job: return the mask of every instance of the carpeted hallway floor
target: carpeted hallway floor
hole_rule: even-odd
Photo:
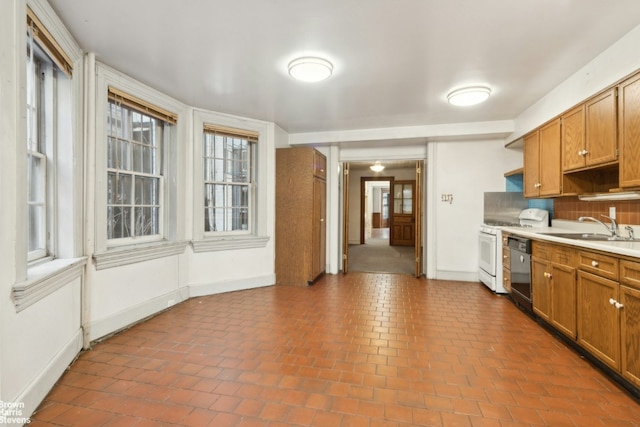
[[[349,245],[349,271],[356,272],[389,273],[414,274],[415,269],[414,258],[414,248],[409,246],[389,246],[388,229],[373,229],[372,238],[366,239],[365,245]]]

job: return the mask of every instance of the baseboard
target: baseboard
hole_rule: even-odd
[[[442,270],[437,270],[435,279],[440,280],[449,280],[458,281],[475,282],[479,282],[478,273],[477,271],[469,272],[452,271]]]
[[[42,402],[65,371],[80,352],[82,348],[83,331],[80,328],[72,337],[42,370],[38,376],[31,381],[20,395],[13,401],[25,404],[20,417],[30,417]]]
[[[195,297],[215,294],[243,290],[255,288],[271,286],[275,284],[275,274],[268,274],[270,275],[258,276],[249,278],[245,278],[234,281],[224,280],[217,282],[213,282],[201,284],[197,284],[189,285],[189,293],[190,297]]]
[[[184,301],[190,297],[188,287],[184,287],[143,302],[116,313],[104,319],[91,322],[88,326],[88,332],[89,340],[92,342],[128,327],[148,317],[158,313],[174,305]]]

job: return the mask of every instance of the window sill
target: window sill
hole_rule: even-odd
[[[110,249],[106,252],[93,255],[93,260],[97,270],[99,270],[137,263],[149,260],[170,256],[183,254],[189,241],[181,241],[175,242],[163,241],[161,242]]]
[[[265,247],[270,238],[269,237],[251,236],[234,237],[226,236],[228,237],[212,238],[194,241],[191,242],[193,249],[195,253],[217,251],[221,251],[256,248],[261,248]]]
[[[17,313],[39,301],[70,282],[82,276],[87,260],[86,256],[81,258],[63,259],[57,259],[49,262],[41,263],[29,268],[27,280],[21,283],[14,285],[12,289],[12,297]]]

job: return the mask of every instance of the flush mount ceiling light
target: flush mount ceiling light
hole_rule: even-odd
[[[469,106],[478,104],[487,100],[491,93],[491,91],[488,87],[480,86],[473,87],[467,87],[455,90],[451,92],[446,96],[450,104],[458,106]]]
[[[375,164],[370,166],[370,169],[375,172],[380,172],[385,169],[385,165],[384,167],[379,161],[376,161]]]
[[[326,79],[331,76],[333,69],[333,65],[328,61],[321,58],[313,57],[303,57],[291,61],[288,66],[289,74],[295,79],[306,82],[317,82]]]

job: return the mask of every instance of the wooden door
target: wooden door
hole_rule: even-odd
[[[326,270],[326,182],[320,178],[316,177],[313,182],[313,199],[312,250],[312,275],[314,279]]]
[[[539,132],[539,168],[540,196],[552,196],[561,194],[562,188],[561,140],[560,123],[560,119],[556,119],[542,127]]]
[[[349,211],[348,213],[349,205],[349,163],[344,163],[342,176],[343,178],[342,186],[343,194],[343,214],[342,218],[343,224],[342,237],[343,235],[342,244],[342,273],[348,273],[348,249],[349,245],[348,241],[349,231]]]
[[[422,247],[423,249],[422,240],[422,221],[423,179],[423,173],[424,161],[416,161],[416,166],[415,205],[414,209],[415,215],[415,235],[414,239],[415,245],[415,276],[419,278],[422,274],[423,265],[422,260],[423,260]]]
[[[539,175],[540,156],[539,145],[539,133],[537,130],[529,134],[524,137],[524,197],[538,197],[539,195],[540,180]]]
[[[569,171],[585,167],[585,158],[584,154],[585,146],[585,121],[584,104],[581,104],[580,106],[566,113],[562,117],[562,137],[563,171]]]
[[[403,181],[393,181],[393,204],[390,237],[390,245],[401,246],[415,246],[415,180],[407,180]]]
[[[619,97],[619,138],[620,154],[619,183],[620,187],[629,187],[640,186],[640,74],[620,84],[618,93]]]
[[[618,283],[583,271],[578,271],[578,343],[603,362],[615,369],[619,369],[620,363],[620,338],[619,311],[610,303],[610,299],[618,300]]]
[[[586,152],[585,154],[587,166],[596,165],[613,162],[617,159],[617,116],[616,87],[586,102],[585,106],[586,138]]]

